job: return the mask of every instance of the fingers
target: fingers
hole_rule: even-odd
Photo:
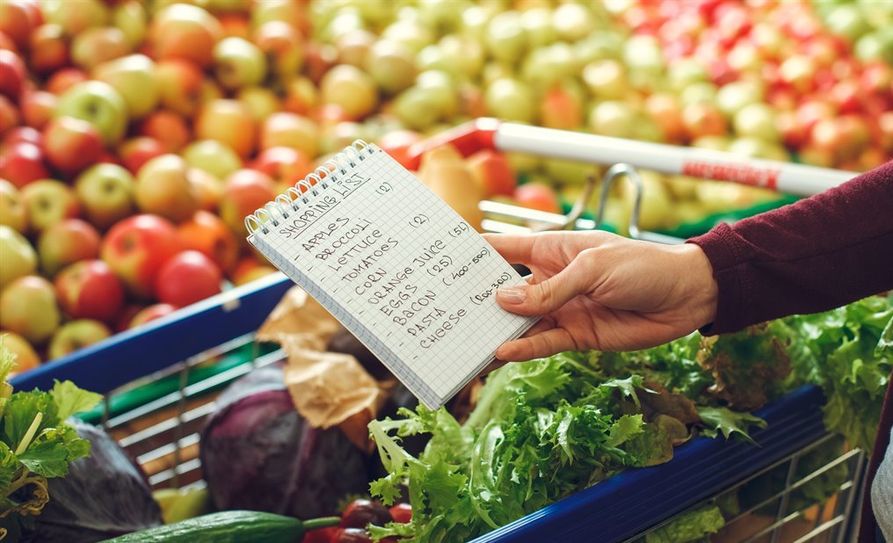
[[[533,248],[535,237],[534,235],[496,234],[482,234],[485,240],[510,263],[527,264],[532,262]]]
[[[522,361],[549,356],[561,352],[575,349],[576,345],[573,339],[566,330],[559,328],[553,328],[540,333],[504,343],[496,351],[497,358],[506,361]]]
[[[581,259],[575,259],[571,264],[555,275],[538,283],[501,288],[496,291],[496,301],[504,309],[513,313],[530,316],[537,315],[545,315],[558,309],[576,296],[587,290],[591,282],[590,272],[586,270]]]

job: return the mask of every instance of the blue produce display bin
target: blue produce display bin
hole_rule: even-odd
[[[677,448],[672,462],[651,468],[629,470],[476,539],[474,543],[509,542],[625,541],[789,456],[825,435],[821,412],[824,397],[816,387],[806,386],[796,390],[758,412],[768,423],[767,428],[752,433],[757,445],[738,440],[697,438]],[[292,284],[284,275],[274,274],[245,286],[236,288],[136,329],[124,333],[14,378],[12,382],[17,389],[50,388],[54,379],[71,379],[81,387],[103,393],[110,393],[127,384],[177,365],[195,355],[256,330]]]

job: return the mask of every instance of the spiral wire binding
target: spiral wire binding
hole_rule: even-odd
[[[319,166],[312,172],[296,183],[274,199],[244,218],[244,223],[250,237],[258,231],[266,235],[269,231],[267,225],[278,226],[280,220],[288,219],[290,212],[299,212],[300,204],[307,205],[311,198],[319,196],[320,191],[327,189],[329,181],[336,181],[338,174],[346,175],[347,169],[355,167],[358,162],[362,162],[366,156],[373,154],[374,150],[365,140],[358,139],[334,156]]]

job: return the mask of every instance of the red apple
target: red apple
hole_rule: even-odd
[[[164,107],[182,115],[191,116],[195,114],[201,102],[203,77],[201,69],[194,63],[177,59],[162,60],[156,64],[155,75],[159,85],[161,103]]]
[[[143,164],[156,157],[163,155],[166,151],[159,141],[151,137],[146,136],[142,136],[127,140],[120,145],[118,151],[118,155],[122,163],[132,174],[136,175]]]
[[[3,137],[2,142],[0,142],[0,149],[11,147],[19,143],[29,143],[40,146],[42,145],[42,137],[41,133],[33,128],[25,126],[19,126],[21,127],[14,128],[6,132]]]
[[[727,130],[725,118],[715,105],[704,102],[697,102],[685,106],[682,111],[682,120],[691,139],[696,139],[706,136],[720,136],[725,135]]]
[[[189,142],[191,138],[188,126],[185,120],[179,115],[171,111],[165,110],[159,110],[147,116],[140,125],[140,131],[141,135],[153,138],[162,145],[166,152],[171,153],[176,152]]]
[[[173,58],[191,61],[204,68],[209,66],[213,59],[212,53],[214,46],[223,36],[223,30],[218,20],[205,10],[197,6],[179,3],[165,7],[155,15],[148,35],[153,49],[159,59],[169,59]]]
[[[21,51],[27,47],[29,37],[32,31],[40,22],[38,19],[39,15],[39,11],[28,5],[28,2],[21,0],[4,0],[0,5],[0,32],[9,37]]]
[[[467,165],[475,181],[480,187],[485,197],[497,195],[511,196],[515,191],[517,182],[513,171],[508,161],[504,155],[490,150],[482,150],[468,158]]]
[[[573,130],[580,127],[583,119],[582,104],[578,96],[561,87],[555,87],[547,91],[542,100],[540,107],[540,122],[545,127],[568,130]]]
[[[299,150],[289,147],[278,146],[269,148],[261,151],[250,167],[264,173],[272,178],[276,183],[291,185],[301,179],[313,170],[313,165],[310,159]]]
[[[13,128],[20,125],[19,111],[13,103],[9,99],[4,96],[0,95],[0,135]]]
[[[3,150],[0,154],[0,177],[7,179],[19,188],[40,179],[49,177],[49,173],[44,165],[44,153],[41,147],[30,143],[20,143]]]
[[[14,52],[18,52],[18,49],[14,43],[11,38],[1,31],[0,32],[0,50],[9,50]]]
[[[69,49],[64,34],[64,30],[60,25],[46,24],[37,28],[35,32],[30,36],[29,59],[29,68],[40,74],[49,74],[64,67],[69,61]]]
[[[7,50],[0,50],[0,95],[4,95],[13,101],[17,101],[22,91],[26,77],[26,70],[21,58],[14,52]]]
[[[678,100],[674,95],[667,93],[654,93],[647,98],[645,104],[645,109],[660,128],[664,137],[668,142],[675,143],[682,143],[688,134],[682,118],[681,111],[682,108]]]
[[[147,298],[151,295],[155,280],[162,265],[180,250],[175,227],[168,221],[158,216],[145,214],[131,217],[120,222],[113,226],[103,240],[101,251],[102,258],[122,281],[130,292],[141,298]]]
[[[59,273],[54,282],[59,303],[65,313],[74,318],[84,318],[95,319],[105,322],[111,322],[121,311],[124,301],[124,292],[121,283],[106,263],[101,260],[85,260],[66,267]]]
[[[239,254],[239,244],[232,232],[222,220],[212,213],[205,211],[198,211],[191,219],[178,226],[178,234],[182,248],[198,251],[214,261],[221,270],[228,271],[233,269]]]
[[[79,219],[66,219],[50,226],[41,233],[37,246],[42,270],[46,276],[52,277],[62,268],[79,261],[98,258],[100,249],[100,235],[93,226]]]
[[[244,225],[244,217],[261,207],[276,196],[276,188],[271,178],[265,174],[255,170],[243,169],[234,173],[227,178],[223,196],[220,205],[220,216],[233,232],[242,236],[248,235]]]
[[[203,254],[197,251],[188,250],[180,253],[168,260],[161,268],[155,282],[155,292],[158,299],[163,303],[167,303],[181,308],[221,292],[222,272],[213,261]]]
[[[24,122],[30,127],[42,130],[52,117],[55,110],[57,100],[57,96],[49,92],[41,91],[28,91],[23,94],[20,99],[21,110]]]
[[[178,309],[174,306],[169,304],[154,304],[139,311],[133,316],[129,323],[128,328],[135,328],[141,326],[159,318],[164,317],[172,313]]]
[[[46,155],[50,163],[63,174],[70,175],[75,174],[97,161],[103,153],[103,145],[102,138],[98,130],[90,122],[70,117],[59,117],[50,122],[44,130],[44,146]]]
[[[57,96],[62,94],[76,84],[88,81],[88,76],[84,71],[77,68],[63,68],[52,75],[45,85],[45,90]]]
[[[552,187],[542,183],[534,182],[530,182],[517,187],[514,194],[514,198],[520,206],[555,213],[560,212],[560,205],[557,195]]]
[[[124,306],[114,318],[114,331],[117,333],[124,331],[131,327],[131,322],[138,313],[145,308],[142,306],[133,304],[129,304]]]

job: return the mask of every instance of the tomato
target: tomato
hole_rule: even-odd
[[[399,503],[399,504],[392,506],[389,510],[391,516],[396,523],[409,523],[412,518],[412,508],[410,504],[406,503]]]
[[[338,529],[337,527],[327,527],[308,531],[303,535],[302,543],[331,543]]]
[[[340,526],[346,528],[358,528],[362,529],[371,524],[383,526],[392,520],[391,516],[387,509],[379,502],[363,499],[357,499],[350,503],[345,509],[342,515]]]

